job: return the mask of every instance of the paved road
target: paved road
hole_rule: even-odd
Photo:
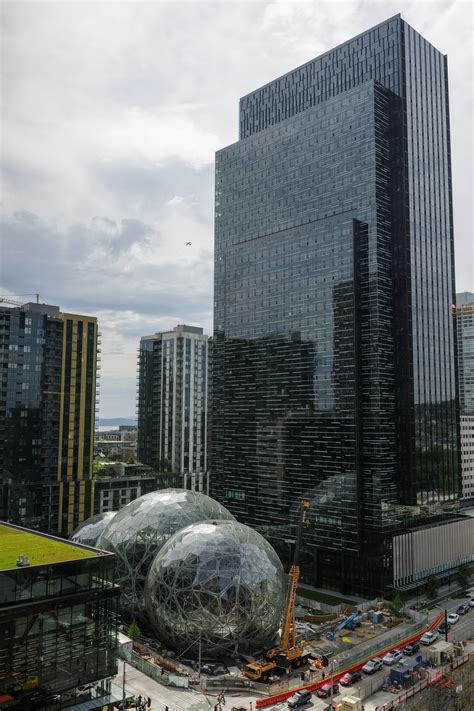
[[[448,641],[456,641],[470,639],[474,638],[474,609],[472,606],[467,614],[459,616],[459,621],[451,627],[448,633]],[[456,608],[462,603],[469,602],[469,598],[453,599],[448,598],[439,605],[440,609],[445,609],[449,612],[456,612]],[[440,638],[444,637],[441,633]]]
[[[174,689],[162,686],[126,663],[126,686],[128,691],[136,695],[149,696],[152,700],[152,711],[163,711],[167,706],[170,711],[200,711],[206,709],[212,710],[215,703],[215,696],[206,696],[194,690]],[[341,692],[334,699],[340,699],[344,696],[352,693],[358,695],[363,690],[363,695],[372,694],[382,686],[384,678],[389,674],[389,667],[385,666],[382,670],[371,676],[364,675],[362,680],[353,687],[341,688]],[[459,622],[450,629],[449,639],[455,641],[462,639],[474,638],[474,607],[468,613],[460,618]],[[229,710],[233,706],[243,705],[250,709],[250,702],[255,710],[255,700],[260,697],[251,693],[228,692],[226,696],[227,702],[223,711]],[[329,699],[321,700],[314,694],[311,701],[305,708],[317,711],[323,711],[329,704]],[[443,605],[449,612],[455,611],[458,605],[468,599],[447,599]],[[123,664],[119,663],[119,673],[115,679],[115,683],[120,687],[122,683]],[[383,693],[379,692],[375,698],[379,704],[394,697],[390,695],[382,700]],[[267,708],[280,709],[288,709],[285,701]],[[364,703],[368,711],[372,711],[371,699],[366,699]],[[218,694],[216,689],[212,694]]]

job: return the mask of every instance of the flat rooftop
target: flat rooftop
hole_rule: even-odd
[[[60,539],[8,525],[0,523],[0,572],[13,569],[19,569],[16,563],[19,555],[27,555],[30,565],[26,567],[73,561],[81,559],[93,558],[100,554],[94,552]]]

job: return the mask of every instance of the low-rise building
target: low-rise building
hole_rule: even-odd
[[[393,589],[408,590],[415,588],[423,583],[429,578],[434,577],[441,581],[456,573],[459,567],[472,564],[474,560],[474,518],[473,511],[467,508],[459,510],[460,516],[454,516],[450,522],[440,518],[438,525],[431,524],[405,531],[393,537]]]
[[[131,459],[136,459],[137,455],[137,427],[129,425],[122,425],[118,429],[96,432],[94,442],[94,447],[95,457],[100,455],[120,461],[127,462]]]
[[[114,555],[9,524],[0,523],[0,699],[5,708],[44,709],[66,708],[81,701],[88,702],[87,709],[110,709],[114,700],[109,679],[117,673],[116,651],[117,647],[117,603],[119,588],[114,583]]]
[[[129,464],[118,462],[102,462],[103,467],[101,475],[96,477],[94,481],[94,514],[112,511],[116,511],[142,495],[161,489],[178,486],[179,475],[171,472],[154,472],[151,467],[139,463]]]

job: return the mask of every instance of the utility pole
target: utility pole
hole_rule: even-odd
[[[201,688],[201,644],[202,640],[201,633],[199,635],[199,641],[198,662],[198,686],[200,690]]]
[[[331,660],[330,667],[330,686],[331,684],[330,691],[330,707],[332,710],[333,694],[333,663]]]
[[[126,689],[125,685],[126,673],[126,663],[124,660],[123,667],[123,694],[122,707],[123,711],[125,710],[126,706]]]

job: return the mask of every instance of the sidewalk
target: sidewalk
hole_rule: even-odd
[[[446,597],[452,596],[465,589],[468,589],[474,585],[473,583],[470,583],[466,586],[459,586],[455,581],[453,583],[440,587],[435,598],[431,600],[424,594],[412,597],[406,600],[405,605],[409,607],[412,607],[423,600],[427,600],[428,606],[433,606]]]

